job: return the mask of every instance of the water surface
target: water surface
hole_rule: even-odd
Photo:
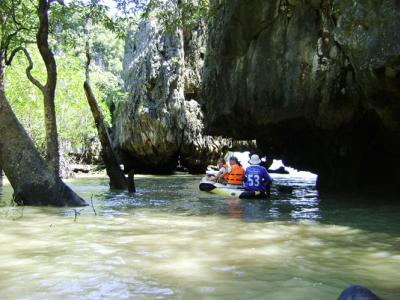
[[[92,197],[97,216],[91,207],[74,210],[70,208],[13,208],[6,205],[11,197],[11,188],[7,186],[0,189],[3,206],[0,210],[0,299],[279,299],[336,299],[342,290],[350,284],[361,284],[369,287],[384,299],[400,299],[400,205],[384,198],[368,199],[341,196],[321,198],[314,188],[314,178],[274,177],[277,184],[294,186],[292,193],[280,193],[274,188],[271,201],[253,201],[222,198],[198,191],[199,176],[170,176],[166,177],[141,177],[137,179],[138,194],[132,195],[125,193],[109,193],[106,178],[77,179],[70,182],[71,186],[88,201]]]

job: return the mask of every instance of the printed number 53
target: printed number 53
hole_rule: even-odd
[[[260,186],[260,177],[259,175],[251,174],[248,178],[248,182],[249,186]]]

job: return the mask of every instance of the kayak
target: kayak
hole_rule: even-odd
[[[244,187],[236,188],[230,188],[225,185],[204,179],[200,182],[199,189],[202,191],[211,193],[225,197],[245,199],[258,199],[265,198],[265,194],[264,194],[260,192],[252,192],[246,191],[245,192]]]

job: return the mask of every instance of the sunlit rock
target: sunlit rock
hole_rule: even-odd
[[[231,142],[220,138],[214,138],[203,135],[203,115],[197,101],[202,74],[204,51],[204,25],[200,24],[193,31],[187,32],[179,30],[172,34],[166,34],[153,16],[150,19],[141,23],[136,33],[130,32],[126,40],[124,67],[124,77],[125,87],[128,94],[128,99],[119,103],[116,108],[114,122],[114,138],[115,146],[125,154],[125,159],[131,162],[137,171],[158,173],[163,172],[169,172],[175,168],[180,157],[181,163],[193,172],[201,172],[214,159],[221,155]]]

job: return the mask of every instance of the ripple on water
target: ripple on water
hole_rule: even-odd
[[[243,201],[236,199],[223,199],[197,191],[198,177],[183,177],[143,177],[136,180],[141,192],[133,196],[126,193],[109,193],[104,179],[74,180],[71,185],[89,200],[92,194],[98,216],[94,216],[92,207],[83,208],[75,223],[72,209],[25,208],[22,218],[16,220],[7,213],[8,207],[3,207],[0,213],[0,242],[3,246],[0,255],[0,299],[243,299],[335,299],[343,288],[355,283],[369,286],[384,299],[400,299],[400,242],[398,217],[400,210],[398,204],[389,204],[376,209],[352,204],[348,201],[331,203],[321,200],[309,179],[277,177],[277,183],[296,187],[291,193],[281,194],[274,188],[272,201]]]

